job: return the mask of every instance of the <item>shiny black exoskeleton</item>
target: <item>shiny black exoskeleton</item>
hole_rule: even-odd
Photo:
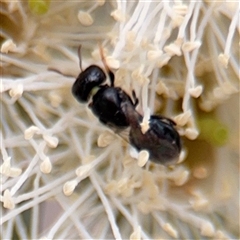
[[[122,101],[126,101],[133,106],[137,104],[137,99],[134,104],[133,102],[126,92],[119,88],[114,86],[114,74],[110,71],[105,62],[104,58],[102,57],[103,62],[107,70],[110,80],[110,87],[108,84],[104,84],[106,80],[106,75],[101,68],[95,65],[91,65],[83,71],[81,64],[81,58],[80,47],[79,52],[80,66],[81,72],[74,83],[72,87],[72,92],[75,97],[78,101],[86,104],[92,95],[92,99],[89,105],[92,111],[99,119],[102,123],[112,127],[116,129],[125,128],[129,126],[125,113],[122,110],[120,105]],[[95,90],[95,94],[93,93]]]
[[[81,71],[81,72],[74,83],[74,84],[72,88],[72,92],[76,99],[80,102],[85,103],[89,100],[90,96],[90,94],[93,88],[98,86],[105,82],[106,80],[106,75],[101,68],[95,65],[91,65],[83,71]]]
[[[79,56],[81,73],[80,73],[72,87],[72,93],[79,102],[86,103],[91,99],[89,106],[94,114],[97,116],[102,123],[118,131],[130,127],[129,137],[129,141],[133,147],[140,151],[145,150],[149,151],[150,160],[159,164],[168,165],[175,163],[181,150],[181,143],[179,134],[175,129],[175,123],[171,120],[164,117],[153,115],[150,117],[149,124],[149,128],[146,133],[143,134],[140,125],[143,119],[142,115],[137,112],[135,108],[138,103],[138,99],[136,97],[134,91],[133,93],[134,103],[128,94],[119,87],[114,87],[114,75],[107,66],[103,56],[102,50],[100,51],[102,59],[110,79],[110,85],[104,84],[106,80],[106,75],[101,68],[95,65],[91,65],[83,71],[81,64],[81,60],[80,47],[79,49]]]
[[[149,122],[149,129],[143,136],[142,132],[140,133],[137,134],[137,130],[131,131],[130,134],[130,143],[134,145],[138,150],[145,149],[149,151],[150,157],[151,160],[158,163],[161,159],[161,163],[165,165],[169,165],[174,162],[178,157],[181,150],[181,145],[180,138],[178,133],[173,126],[177,125],[171,120],[160,116],[152,115]],[[139,138],[136,137],[139,134]]]
[[[104,86],[99,86],[99,89],[95,95],[93,96],[92,101],[89,105],[94,114],[98,117],[101,122],[105,124],[115,128],[116,129],[121,128],[121,129],[125,128],[129,126],[129,123],[124,112],[121,107],[121,102],[126,101],[131,105],[135,106],[136,103],[133,103],[130,97],[121,88],[117,87],[110,87],[107,85],[102,85]]]
[[[161,116],[154,115],[150,116],[149,122],[149,126],[148,130],[144,133],[142,131],[141,124],[144,118],[128,104],[126,102],[122,102],[121,106],[126,115],[128,121],[130,126],[129,139],[130,144],[135,147],[138,151],[145,150],[149,151],[149,159],[154,162],[160,164],[167,165],[171,165],[175,163],[178,159],[181,149],[181,140],[179,134],[175,128],[175,122],[165,117]]]
[[[181,150],[181,144],[178,132],[174,129],[174,125],[166,119],[155,115],[151,115],[149,122],[149,130],[144,134],[143,134],[139,125],[135,128],[131,128],[129,138],[131,145],[135,146],[135,148],[139,151],[143,149],[149,151],[149,157],[153,162],[160,163],[164,165],[170,165],[174,163],[177,159]]]

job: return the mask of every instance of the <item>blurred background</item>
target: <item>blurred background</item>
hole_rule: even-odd
[[[0,1],[1,83],[1,145],[1,239],[188,239],[239,239],[239,233],[239,6],[239,2],[173,1],[56,1]],[[80,72],[77,48],[82,44],[82,61],[83,69],[94,63],[104,68],[99,52],[99,42],[102,46],[106,62],[115,74],[115,84],[130,94],[134,89],[139,100],[138,111],[144,116],[150,109],[150,114],[160,114],[174,120],[184,143],[178,164],[169,168],[149,162],[144,167],[140,167],[138,161],[132,156],[132,147],[100,123],[85,104],[77,103],[71,93],[71,87]]]

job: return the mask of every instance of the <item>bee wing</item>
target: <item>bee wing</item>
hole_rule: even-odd
[[[130,127],[120,129],[115,127],[108,124],[108,127],[116,134],[126,142],[129,144],[130,144],[129,139],[129,137]]]
[[[114,132],[119,136],[125,141],[129,144],[130,144],[129,137],[130,127],[127,127],[129,128],[120,131]]]

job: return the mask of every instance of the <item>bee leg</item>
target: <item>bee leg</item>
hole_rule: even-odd
[[[137,106],[139,102],[139,100],[136,96],[136,94],[134,90],[132,90],[132,95],[134,102],[133,104],[135,108]]]
[[[110,86],[113,87],[114,87],[114,83],[115,77],[112,71],[108,70],[108,74],[110,79],[110,84],[111,82]]]

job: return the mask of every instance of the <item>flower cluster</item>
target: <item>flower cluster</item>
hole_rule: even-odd
[[[239,121],[238,117],[239,69],[239,7],[237,2],[191,1],[106,1],[102,0],[88,1],[30,1],[1,1],[0,15],[2,23],[0,56],[1,60],[1,114],[0,145],[2,161],[0,166],[1,180],[1,239],[170,239],[193,239],[200,238],[231,239],[239,237],[239,209],[238,188],[237,184],[239,171]],[[100,123],[86,105],[76,102],[71,93],[71,87],[80,71],[77,49],[81,43],[83,68],[95,63],[104,68],[99,52],[99,42],[102,46],[107,65],[114,71],[116,86],[120,86],[130,95],[134,89],[139,101],[137,108],[146,121],[151,113],[161,114],[174,120],[183,139],[184,146],[177,165],[168,168],[147,161],[146,152],[139,152],[138,160],[133,157],[131,146]]]

